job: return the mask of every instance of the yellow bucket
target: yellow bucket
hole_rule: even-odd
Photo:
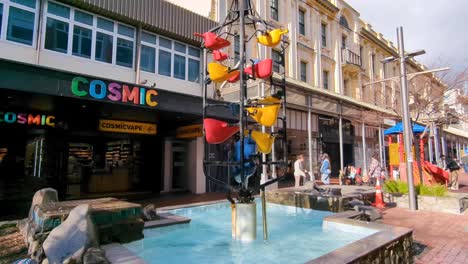
[[[261,34],[261,35],[257,37],[257,41],[261,44],[270,47],[274,47],[279,44],[279,43],[281,40],[282,35],[283,35],[289,32],[288,29],[283,30],[281,29],[275,29],[271,31],[267,31],[266,34]]]
[[[273,126],[277,119],[279,113],[280,105],[280,99],[273,97],[266,97],[266,98],[258,101],[259,104],[272,104],[268,105],[256,107],[247,107],[246,109],[250,116],[256,121],[260,124],[264,126]]]
[[[275,139],[275,137],[269,134],[254,130],[250,132],[250,134],[252,138],[256,143],[258,151],[262,153],[267,154],[271,153],[273,144]],[[249,133],[249,131],[245,131],[245,135]]]
[[[239,70],[235,70],[230,72],[228,67],[221,64],[214,62],[212,62],[208,64],[208,72],[211,80],[216,83],[221,83],[233,77],[238,74]]]

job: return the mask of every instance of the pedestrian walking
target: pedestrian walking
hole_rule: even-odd
[[[459,188],[458,176],[458,172],[460,169],[460,167],[456,161],[450,157],[447,158],[447,160],[443,154],[442,156],[442,160],[445,161],[446,166],[444,169],[448,171],[450,176],[449,177],[449,189],[454,190],[458,190]]]
[[[373,154],[371,159],[371,163],[368,170],[369,184],[370,185],[375,185],[377,180],[381,177],[381,167],[380,163],[378,159],[378,154]]]
[[[304,169],[304,155],[300,154],[301,155],[298,155],[296,160],[294,164],[294,171],[295,183],[295,187],[299,187],[300,185],[301,179],[302,179],[304,183],[306,180],[306,176],[307,170]]]
[[[327,153],[323,153],[321,157],[322,162],[320,170],[321,176],[321,180],[323,183],[328,185],[330,183],[329,178],[329,177],[331,173],[331,169],[329,157]]]

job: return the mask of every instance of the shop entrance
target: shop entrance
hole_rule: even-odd
[[[188,168],[188,142],[182,141],[173,141],[172,144],[172,190],[188,190],[188,173],[189,175]]]

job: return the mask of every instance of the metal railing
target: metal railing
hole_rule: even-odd
[[[356,65],[360,67],[361,65],[361,60],[360,56],[356,53],[352,51],[347,48],[342,48],[341,53],[341,61],[343,65],[346,64],[351,64]]]

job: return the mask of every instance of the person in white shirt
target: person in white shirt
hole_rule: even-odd
[[[297,156],[297,159],[294,164],[294,171],[295,183],[295,187],[299,187],[300,185],[301,178],[303,177],[303,181],[305,182],[306,176],[307,171],[304,168],[304,157],[302,154]]]

